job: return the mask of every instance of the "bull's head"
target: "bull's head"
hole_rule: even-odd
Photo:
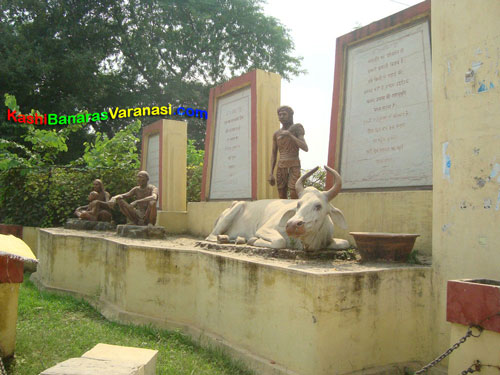
[[[345,229],[347,226],[343,215],[341,211],[328,203],[341,191],[341,177],[335,170],[325,165],[325,170],[333,175],[334,179],[333,187],[330,190],[322,192],[313,187],[303,188],[303,182],[310,176],[317,171],[319,167],[314,168],[299,178],[296,184],[296,191],[299,197],[295,213],[286,223],[286,231],[289,236],[300,239],[309,236],[313,236],[317,234],[328,219],[327,215],[329,215],[334,223]]]

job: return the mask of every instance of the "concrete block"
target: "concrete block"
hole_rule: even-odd
[[[92,349],[82,355],[82,358],[86,358],[102,360],[113,360],[125,363],[128,362],[138,364],[144,367],[144,375],[154,375],[156,372],[156,363],[158,351],[156,350],[128,347],[99,343]]]
[[[86,358],[72,358],[58,364],[40,373],[40,375],[144,375],[144,367],[138,363],[118,360],[109,360]]]

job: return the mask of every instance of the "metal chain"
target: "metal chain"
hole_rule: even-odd
[[[479,360],[476,360],[469,368],[461,372],[461,375],[465,375],[469,373],[480,372],[482,366]]]
[[[414,373],[414,375],[422,374],[432,367],[436,366],[441,361],[448,356],[462,344],[471,336],[475,337],[479,337],[481,335],[483,328],[479,326],[471,325],[468,329],[466,334],[456,343],[445,352],[441,355],[432,361],[421,369]],[[472,328],[475,328],[479,330],[479,333],[475,336],[472,332]],[[472,365],[469,369],[465,370],[462,374],[467,374],[474,365]]]

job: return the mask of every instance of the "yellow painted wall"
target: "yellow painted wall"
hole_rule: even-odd
[[[187,211],[158,211],[157,223],[155,224],[162,226],[166,229],[169,234],[179,234],[188,232],[188,215]]]
[[[188,232],[196,236],[205,237],[211,232],[217,219],[223,211],[231,205],[232,201],[214,201],[210,202],[188,202]]]
[[[36,227],[31,227],[23,226],[22,239],[30,248],[36,257],[37,254],[38,242],[38,235]],[[24,270],[27,271],[32,272],[36,271],[37,264],[31,262],[24,262]]]
[[[277,110],[281,103],[281,78],[278,74],[257,70],[257,142],[258,146],[257,153],[257,199],[262,199],[279,198],[276,186],[271,186],[267,181],[270,171],[273,134],[281,127],[277,115]]]
[[[184,121],[168,120],[162,119],[161,124],[163,130],[162,145],[162,168],[161,175],[162,187],[160,193],[162,199],[161,210],[170,211],[186,211],[186,193],[187,173],[186,169],[187,149],[187,123]],[[142,157],[142,165],[146,165],[145,161],[146,159],[148,144],[148,136],[143,139],[144,145],[144,151]]]
[[[31,227],[23,226],[22,239],[30,248],[36,257],[37,253],[37,248],[38,244],[37,243],[38,239],[37,228],[35,227]]]
[[[433,198],[433,251],[434,283],[438,313],[435,319],[436,325],[432,332],[434,340],[434,354],[438,355],[450,345],[450,324],[446,322],[446,282],[451,279],[470,278],[484,278],[499,279],[500,253],[499,249],[500,239],[500,172],[495,174],[496,167],[500,162],[500,81],[499,77],[500,49],[500,2],[492,0],[440,0],[432,2],[432,58],[434,117],[433,179],[434,183]],[[467,84],[466,73],[474,67],[478,67],[475,77]],[[449,177],[443,168],[446,158],[443,154],[448,155],[451,163]],[[477,92],[484,81],[489,91]],[[490,81],[494,87],[490,89]]]
[[[361,266],[343,271],[239,256],[234,254],[211,252],[193,248],[161,248],[155,245],[143,246],[144,242],[115,238],[103,239],[93,233],[71,234],[61,229],[40,229],[40,263],[35,278],[46,287],[72,292],[89,297],[97,297],[95,291],[99,290],[99,307],[107,318],[143,324],[152,323],[165,328],[179,328],[199,339],[222,345],[234,355],[241,357],[260,374],[294,374],[311,375],[350,374],[367,369],[385,368],[387,364],[407,365],[429,355],[431,338],[428,334],[430,325],[431,267],[396,267],[389,265],[369,268]]]
[[[468,368],[478,359],[484,365],[489,365],[500,366],[500,333],[489,331],[483,331],[479,338],[471,337],[455,351],[451,354],[448,369],[448,374],[459,374]],[[459,341],[466,333],[468,327],[458,324],[451,324],[450,346]],[[479,373],[482,375],[498,375],[499,369],[494,367],[484,366]],[[473,334],[477,334],[476,330]]]
[[[364,192],[342,193],[330,202],[342,211],[348,226],[347,231],[335,226],[334,237],[347,239],[354,245],[354,238],[347,233],[352,232],[378,232],[401,233],[411,233],[420,234],[414,247],[420,254],[431,255],[432,251],[432,191],[393,191],[389,192]]]
[[[16,334],[17,312],[18,305],[19,283],[0,283],[0,357],[7,357],[14,354]]]

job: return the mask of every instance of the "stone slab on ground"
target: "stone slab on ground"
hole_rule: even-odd
[[[157,350],[146,349],[142,348],[128,347],[99,343],[93,348],[82,355],[82,358],[88,358],[102,360],[113,360],[123,362],[130,362],[144,366],[144,375],[154,375],[156,372],[156,364],[158,352]]]
[[[116,234],[119,236],[131,238],[154,239],[164,239],[168,236],[166,230],[163,226],[159,226],[147,225],[148,226],[131,225],[125,224],[127,225],[118,225],[117,227]]]
[[[86,230],[111,231],[116,231],[116,224],[108,222],[94,221],[75,219],[68,219],[63,227],[67,229]]]
[[[52,367],[40,373],[40,375],[144,375],[144,370],[143,366],[137,363],[118,360],[107,360],[87,358],[71,358]]]

